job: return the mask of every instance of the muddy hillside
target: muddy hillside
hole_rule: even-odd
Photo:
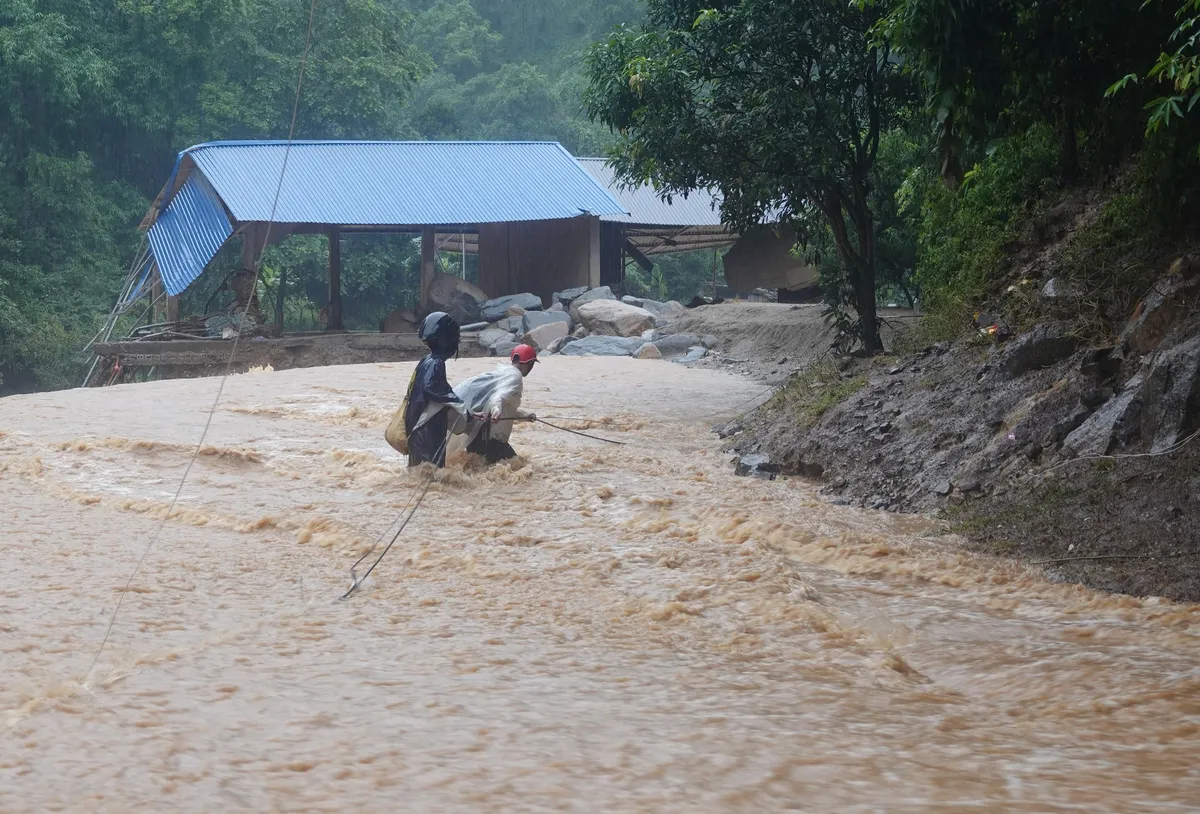
[[[760,411],[718,427],[749,473],[769,477],[785,474],[809,478],[834,502],[892,512],[920,512],[944,517],[978,549],[1047,564],[1055,575],[1112,591],[1200,600],[1200,441],[1200,318],[1200,261],[1189,255],[1179,258],[1130,313],[1112,339],[1097,341],[1066,321],[1043,321],[1021,332],[982,316],[981,329],[956,341],[939,342],[881,358],[827,357],[792,375]],[[1047,299],[1069,296],[1049,286],[1035,286],[1032,296]]]

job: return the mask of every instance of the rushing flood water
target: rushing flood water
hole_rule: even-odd
[[[454,464],[435,481],[414,521],[358,596],[341,604],[349,564],[393,522],[421,479],[382,440],[382,429],[409,377],[406,364],[256,373],[233,377],[177,506],[127,596],[97,670],[81,687],[122,587],[169,505],[215,395],[216,380],[178,381],[0,400],[0,668],[0,811],[423,811],[1195,811],[1200,802],[1200,608],[1102,595],[1048,582],[1017,566],[961,554],[930,522],[826,505],[805,482],[736,479],[708,424],[761,389],[743,380],[663,362],[552,358],[528,379],[525,406],[625,442],[614,447],[539,426],[518,426],[512,439],[524,460],[486,471]],[[483,360],[451,363],[452,381],[490,366]]]

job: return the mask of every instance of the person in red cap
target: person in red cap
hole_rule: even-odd
[[[488,421],[476,432],[466,451],[485,457],[489,463],[515,457],[516,453],[508,442],[515,420],[531,421],[536,419],[535,413],[520,410],[524,377],[528,376],[538,361],[536,349],[526,343],[514,348],[509,364],[498,366],[495,370],[472,377],[456,386],[455,390],[464,400],[471,412],[484,415]]]

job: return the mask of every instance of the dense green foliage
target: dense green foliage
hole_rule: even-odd
[[[646,25],[620,30],[589,53],[589,114],[622,135],[613,155],[618,170],[628,179],[653,183],[667,193],[679,194],[698,187],[716,187],[723,193],[722,217],[739,228],[763,222],[773,212],[802,226],[801,234],[826,233],[847,271],[846,300],[859,313],[862,338],[869,350],[878,345],[875,305],[877,237],[869,199],[882,133],[896,125],[910,101],[910,84],[884,44],[872,42],[871,35],[883,8],[826,0],[731,0],[700,5],[690,0],[649,0]]]
[[[1131,160],[1153,166],[1132,191],[1159,237],[1178,224],[1194,178],[1196,133],[1180,121],[1200,98],[1200,1],[1131,3],[1126,0],[730,0],[649,0],[647,21],[618,31],[590,52],[589,113],[621,136],[612,156],[626,178],[651,181],[669,193],[707,182],[722,188],[726,218],[740,227],[775,212],[799,227],[801,255],[818,268],[831,315],[872,350],[875,295],[903,304],[916,300],[933,314],[943,333],[970,325],[973,310],[1007,289],[1012,250],[1027,234],[1027,221],[1070,197],[1072,190],[1110,177]],[[1109,280],[1108,285],[1138,285],[1137,276]],[[1088,229],[1094,250],[1107,242]],[[1136,261],[1148,275],[1148,255]]]
[[[205,140],[286,137],[310,7],[308,0],[172,0],[155,4],[124,0],[0,0],[0,332],[0,392],[62,386],[78,382],[80,350],[106,316],[142,238],[136,228],[182,149]],[[581,56],[586,45],[616,24],[639,19],[640,2],[546,0],[317,0],[310,58],[295,132],[302,138],[524,138],[560,140],[578,155],[601,150],[609,136],[581,113]],[[346,318],[351,327],[376,328],[383,312],[412,301],[416,258],[408,237],[346,240],[343,253]],[[316,313],[326,303],[324,241],[293,237],[267,254],[263,306],[272,307],[269,289],[281,269],[289,269],[286,325],[294,330],[317,327]],[[235,244],[184,299],[185,312],[200,312],[238,256]]]
[[[1110,183],[1110,199],[1063,253],[1064,270],[1115,314],[1193,219],[1199,129],[1192,109],[1200,98],[1200,0],[949,0],[319,0],[296,134],[304,138],[522,138],[559,140],[578,156],[611,151],[626,177],[652,181],[667,195],[708,184],[722,189],[727,221],[740,228],[781,212],[803,238],[797,250],[818,266],[832,312],[870,344],[875,296],[928,309],[944,334],[964,325],[983,303],[1012,288],[1013,247],[1029,236],[1028,224],[1092,183]],[[0,392],[61,386],[78,381],[79,350],[100,325],[139,246],[138,224],[182,148],[207,140],[286,136],[310,5],[308,0],[0,0]],[[409,236],[348,239],[343,248],[346,324],[368,329],[414,294],[417,252]],[[286,326],[313,329],[326,298],[324,240],[296,237],[267,252],[262,295],[269,310],[281,271],[287,271]],[[639,294],[687,298],[712,286],[712,254],[664,257],[649,274],[633,268],[628,282]],[[184,301],[187,312],[224,302],[220,272],[236,264],[235,244]]]
[[[138,244],[137,224],[169,172],[177,151],[194,143],[219,138],[286,136],[306,29],[308,4],[286,0],[177,0],[167,3],[89,0],[0,0],[0,106],[5,124],[0,129],[0,376],[6,389],[61,386],[77,379],[77,354],[110,307]],[[415,83],[433,69],[432,61],[411,42],[412,16],[400,6],[375,0],[322,0],[317,6],[307,84],[296,130],[305,137],[380,137],[394,135],[407,112],[406,101]]]

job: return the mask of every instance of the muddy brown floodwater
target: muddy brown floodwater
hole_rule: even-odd
[[[133,584],[96,671],[82,683],[123,585],[170,501],[213,399],[217,380],[175,381],[0,400],[0,725],[0,812],[422,811],[1195,811],[1200,804],[1200,609],[1052,584],[1031,570],[962,553],[932,522],[823,504],[809,483],[737,479],[707,425],[760,389],[746,380],[665,362],[552,358],[529,378],[525,405],[545,416],[595,419],[591,432],[627,442],[609,446],[541,426],[519,426],[512,437],[524,460],[484,472],[456,462],[434,483],[413,523],[358,596],[341,604],[351,561],[393,521],[419,481],[381,437],[411,367],[383,365],[252,373],[232,378],[177,508]],[[452,381],[491,366],[474,360],[450,363]]]

